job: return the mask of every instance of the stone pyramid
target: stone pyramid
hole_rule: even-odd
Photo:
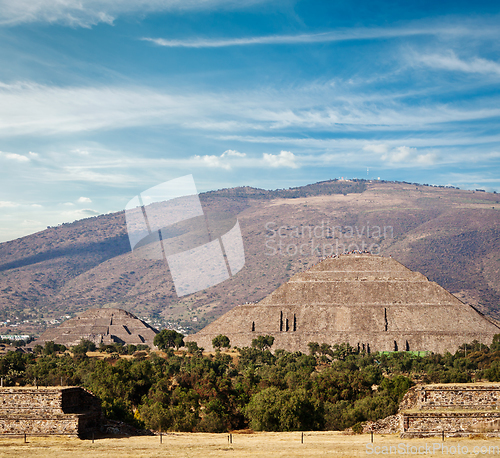
[[[273,349],[308,352],[307,344],[311,342],[326,343],[332,345],[346,342],[355,347],[369,351],[410,351],[455,352],[461,344],[476,340],[489,345],[494,335],[500,332],[500,328],[471,306],[465,304],[436,283],[430,281],[420,273],[412,271],[393,259],[369,254],[350,254],[326,259],[304,272],[295,275],[287,282],[257,304],[237,306],[187,340],[193,340],[206,349],[211,349],[212,338],[221,334],[229,336],[232,346],[250,346],[252,339],[260,335],[272,335],[275,339]]]
[[[58,344],[62,344],[68,347],[76,345],[83,339],[91,341],[98,345],[102,343],[107,344],[119,343],[136,345],[143,344],[153,347],[153,338],[159,332],[129,312],[121,309],[113,308],[105,308],[103,309],[90,309],[76,317],[63,322],[60,326],[46,330],[35,342],[32,342],[32,346],[37,344],[44,345],[45,342],[52,341]]]

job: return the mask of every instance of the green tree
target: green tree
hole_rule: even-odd
[[[200,347],[198,347],[197,343],[193,341],[189,341],[184,345],[188,348],[188,352],[194,355],[196,354],[201,356],[203,352],[204,349]]]
[[[43,350],[43,354],[46,355],[51,355],[58,352],[62,352],[66,351],[66,347],[63,345],[57,344],[52,341],[46,341]]]
[[[218,350],[220,350],[220,348],[230,348],[230,339],[226,336],[221,334],[212,339],[212,346]]]
[[[263,351],[270,348],[273,345],[274,341],[274,337],[272,336],[267,335],[265,336],[259,336],[256,338],[252,340],[252,347],[260,350]]]
[[[314,403],[305,389],[293,390],[280,390],[275,387],[269,387],[254,395],[251,399],[245,411],[250,421],[250,427],[255,430],[278,431],[311,430],[320,428],[322,423],[321,412],[321,406],[319,402]]]
[[[159,348],[163,350],[174,347],[178,349],[184,345],[183,334],[179,333],[174,330],[170,330],[164,329],[157,334],[154,338],[153,343]]]
[[[315,342],[310,342],[309,341],[308,346],[310,353],[310,355],[313,356],[317,353],[319,352],[320,347],[319,343]]]
[[[76,355],[80,356],[84,356],[89,351],[95,351],[96,349],[96,345],[92,342],[88,340],[82,339],[78,345],[71,347],[71,351]]]

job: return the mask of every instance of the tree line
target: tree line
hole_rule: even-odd
[[[106,358],[102,359],[87,356],[88,350],[96,349],[91,342],[83,341],[69,352],[65,347],[49,342],[32,353],[10,352],[0,357],[0,373],[5,385],[60,385],[80,385],[92,391],[101,401],[103,412],[109,418],[127,422],[138,427],[176,431],[221,432],[245,428],[270,431],[317,430],[341,430],[369,420],[376,420],[397,412],[399,402],[410,387],[416,383],[452,383],[482,380],[500,381],[500,335],[496,336],[491,346],[474,342],[462,345],[456,353],[418,355],[411,352],[366,353],[346,344],[332,345],[310,342],[308,354],[278,349],[271,351],[275,340],[270,336],[258,336],[249,347],[228,350],[232,344],[223,334],[214,338],[215,352],[207,353],[194,342],[183,342],[183,336],[173,331],[161,331],[154,341],[164,351],[160,353],[116,344],[99,348]]]

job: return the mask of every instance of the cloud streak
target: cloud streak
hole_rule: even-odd
[[[278,155],[274,155],[266,153],[263,153],[263,161],[273,168],[297,168],[299,167],[296,162],[296,156],[291,152],[282,150]]]
[[[137,14],[144,15],[157,12],[182,11],[196,11],[211,10],[215,8],[234,9],[243,9],[263,2],[266,0],[84,0],[0,0],[0,25],[14,25],[33,22],[58,23],[73,27],[82,27],[89,28],[100,23],[112,24],[118,16],[128,14]]]
[[[30,161],[30,158],[19,154],[15,153],[4,152],[0,151],[0,158],[4,158],[8,160],[10,160],[21,163],[25,163]]]
[[[206,166],[212,168],[221,168],[226,170],[230,170],[235,163],[235,158],[245,158],[247,154],[239,152],[235,150],[225,150],[220,156],[214,155],[196,155],[192,157],[192,161],[195,165],[199,165]],[[228,160],[228,158],[233,158],[232,160]]]
[[[494,61],[476,57],[467,61],[461,59],[452,51],[448,51],[447,53],[437,54],[429,54],[415,55],[413,59],[414,63],[423,65],[428,67],[450,71],[458,71],[467,73],[488,74],[493,74],[500,75],[500,64]]]
[[[147,126],[166,125],[193,131],[240,133],[251,131],[269,132],[305,128],[314,130],[327,129],[332,132],[363,131],[432,130],[441,130],[444,123],[493,119],[500,115],[498,97],[491,96],[480,103],[475,101],[469,105],[463,102],[442,104],[436,101],[416,106],[409,105],[399,98],[388,95],[381,101],[365,101],[361,98],[350,100],[348,92],[339,87],[318,93],[295,89],[276,91],[265,90],[228,93],[192,92],[185,96],[142,87],[65,87],[47,86],[29,83],[0,84],[0,137],[14,137],[28,134],[44,136],[80,132],[88,132],[106,129],[122,129],[134,126]],[[23,157],[11,156],[5,158],[26,162],[38,156],[31,154]]]
[[[417,149],[405,146],[400,146],[382,154],[381,159],[392,165],[401,165],[405,166],[413,164],[424,166],[430,166],[435,164],[438,159],[437,153],[431,152],[424,154],[418,154]]]
[[[275,35],[234,38],[225,38],[213,39],[205,38],[183,39],[174,39],[143,37],[142,41],[147,41],[163,47],[178,48],[217,48],[239,46],[308,44],[365,40],[371,40],[423,36],[444,36],[452,37],[473,35],[475,36],[489,34],[499,35],[497,29],[486,25],[481,28],[475,25],[463,26],[429,24],[421,26],[410,24],[404,27],[396,27],[390,28],[384,27],[340,29],[318,33],[309,33],[285,35]]]

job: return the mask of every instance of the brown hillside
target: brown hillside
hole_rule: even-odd
[[[143,318],[154,317],[156,327],[168,321],[181,320],[192,325],[193,330],[199,329],[236,305],[260,300],[296,273],[304,270],[335,249],[338,242],[340,248],[375,244],[383,255],[389,254],[413,270],[418,271],[482,311],[495,317],[500,317],[500,197],[495,194],[399,183],[331,181],[290,190],[267,191],[250,188],[238,188],[201,194],[203,207],[210,220],[238,217],[244,239],[246,259],[245,267],[234,277],[215,287],[178,299],[168,270],[162,262],[141,259],[130,251],[123,212],[101,216],[55,227],[27,237],[0,244],[0,317],[17,322],[77,313],[92,307],[113,307],[125,309]],[[43,330],[43,324],[30,322],[10,330],[16,332]],[[274,230],[281,228],[281,237],[265,228]],[[329,227],[330,231],[321,230],[322,224]],[[302,254],[294,253],[302,244]],[[282,252],[276,251],[281,240]]]

